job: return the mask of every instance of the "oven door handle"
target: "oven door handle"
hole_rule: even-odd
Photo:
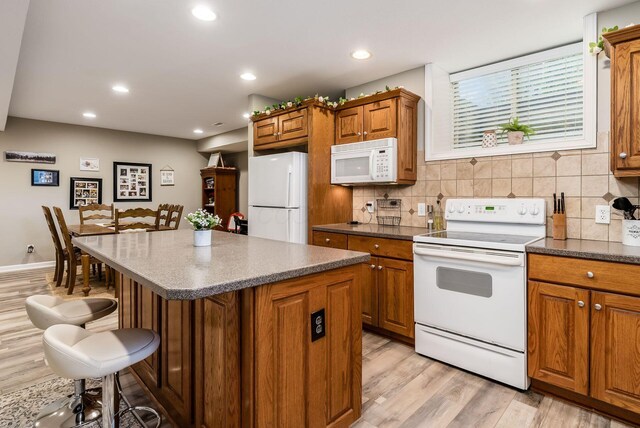
[[[415,246],[414,250],[414,254],[421,256],[431,256],[452,259],[489,263],[508,266],[518,266],[522,265],[522,256],[513,257],[511,256],[506,257],[481,253],[470,253],[456,252],[448,250],[440,250],[423,248]]]

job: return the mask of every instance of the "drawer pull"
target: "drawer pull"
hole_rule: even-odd
[[[588,271],[587,274],[586,274],[588,278],[594,278],[594,273],[590,271]]]
[[[371,264],[370,267],[371,269],[375,269],[376,265],[375,264]]]
[[[378,266],[378,270],[382,270],[383,268],[383,266]]]
[[[627,157],[627,153],[623,152],[622,151],[619,155],[620,158],[622,159],[626,159]]]
[[[595,310],[600,311],[602,308],[603,307],[599,304],[595,304],[594,306]]]
[[[327,243],[331,242],[330,241],[330,238],[326,238],[325,241]]]
[[[374,244],[374,248],[377,249],[379,249],[379,244]]]
[[[577,302],[578,306],[578,307],[583,308],[585,305],[584,301],[581,301],[581,300]]]

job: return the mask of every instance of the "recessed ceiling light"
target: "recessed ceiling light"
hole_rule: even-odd
[[[129,89],[126,87],[122,85],[115,85],[111,88],[114,92],[123,93],[129,93]]]
[[[213,124],[214,126],[219,127],[223,125],[225,123],[219,122],[217,122]]]
[[[253,81],[251,80],[256,80],[256,76],[254,74],[250,73],[247,72],[240,75],[240,77],[244,80]]]
[[[91,112],[84,112],[83,115],[83,117],[88,118],[95,118],[97,117],[95,113]]]
[[[249,113],[244,113],[243,116],[246,120],[247,119],[250,117]]]
[[[192,8],[192,14],[198,19],[205,21],[214,21],[218,16],[208,7],[204,5],[200,5]]]
[[[351,55],[354,59],[363,60],[368,59],[373,55],[368,51],[363,49],[359,49],[351,53]]]
[[[195,129],[193,132],[197,134],[202,134],[204,131],[201,129]]]

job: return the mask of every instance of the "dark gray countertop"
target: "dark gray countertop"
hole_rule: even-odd
[[[132,233],[116,235],[93,236],[73,238],[75,245],[117,270],[148,287],[165,299],[176,300],[192,300],[236,290],[257,286],[369,261],[370,255],[365,253],[289,243],[221,232],[213,232],[213,241],[211,247],[193,247],[193,233],[190,229],[149,233]]]
[[[413,241],[413,236],[428,233],[428,229],[419,227],[397,226],[383,226],[376,223],[352,225],[343,223],[313,226],[311,230],[340,233],[355,235],[368,236]]]
[[[526,246],[526,252],[531,253],[599,260],[625,263],[640,264],[640,247],[626,246],[618,242],[596,241],[589,240],[569,239],[564,241],[547,238]]]

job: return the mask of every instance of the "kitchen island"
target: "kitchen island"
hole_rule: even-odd
[[[371,257],[365,253],[309,246],[215,232],[212,247],[192,247],[192,231],[179,230],[161,233],[140,233],[74,238],[75,245],[115,269],[119,309],[119,328],[151,328],[161,335],[161,345],[156,353],[131,368],[134,376],[177,427],[267,427],[282,426],[335,427],[348,426],[360,417],[361,409],[361,353],[360,290],[364,264]]]

